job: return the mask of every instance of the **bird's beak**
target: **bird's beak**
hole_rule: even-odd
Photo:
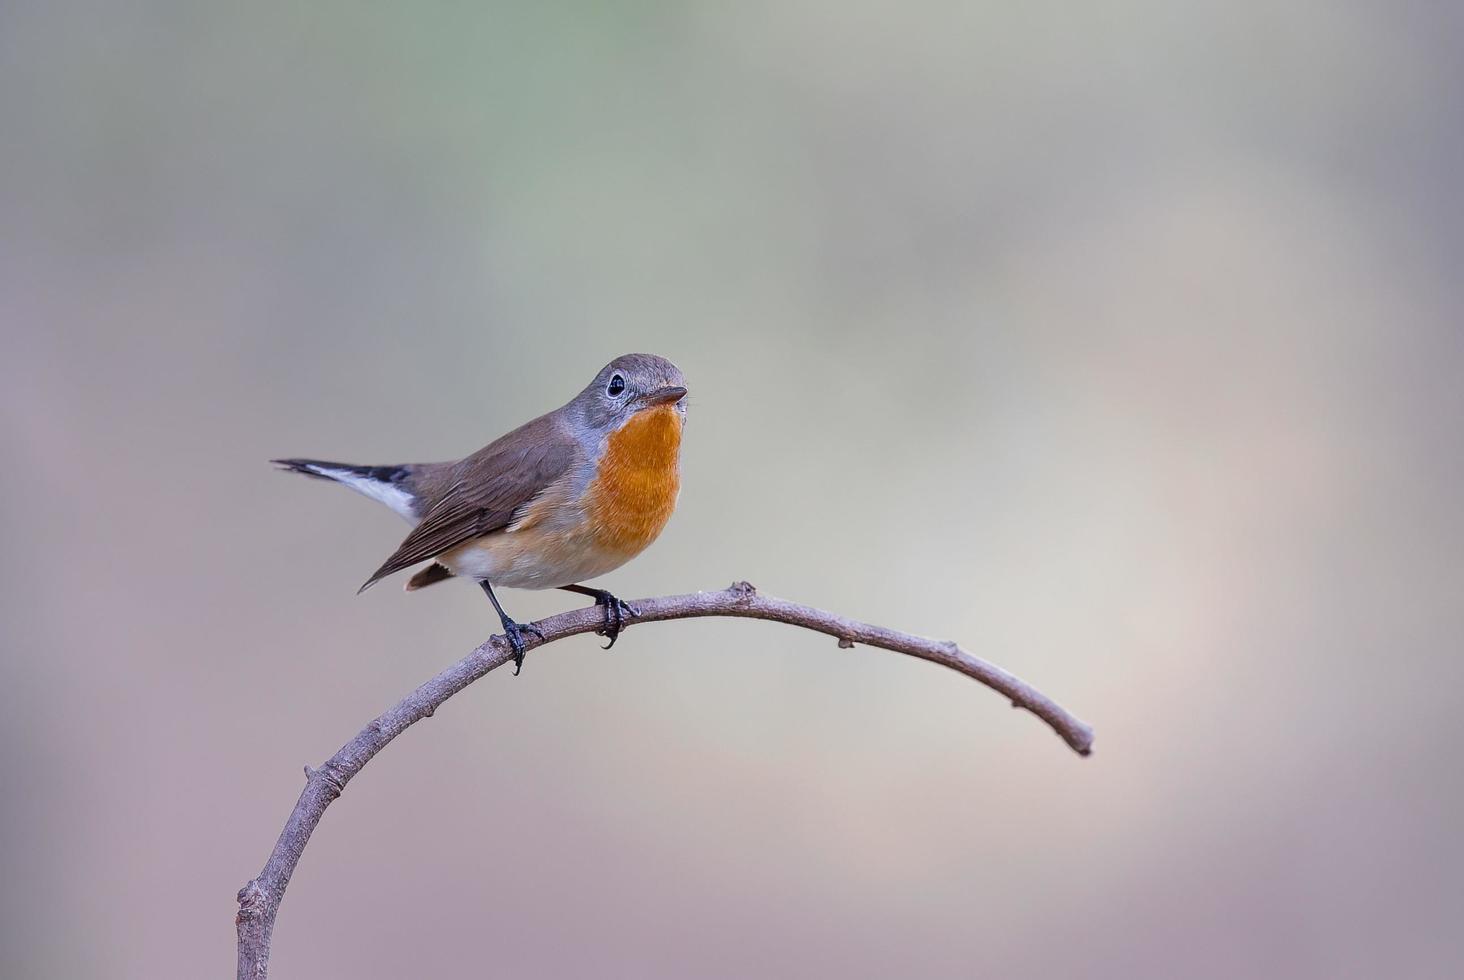
[[[687,394],[687,388],[680,386],[666,386],[651,392],[643,397],[643,401],[646,406],[656,406],[675,403]]]

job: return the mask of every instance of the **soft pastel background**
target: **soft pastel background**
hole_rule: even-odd
[[[354,591],[405,530],[394,516],[349,492],[273,472],[264,460],[285,453],[379,463],[454,456],[567,399],[613,354],[650,349],[677,360],[693,388],[682,506],[661,543],[603,583],[630,597],[752,581],[766,591],[962,643],[1036,683],[1097,727],[1096,755],[1080,760],[1035,720],[955,673],[767,624],[702,620],[634,630],[608,655],[587,637],[532,656],[522,678],[494,673],[381,755],[326,817],[283,905],[273,958],[276,977],[1449,977],[1464,954],[1463,766],[1464,480],[1464,65],[1459,5],[1345,3],[159,4],[7,2],[0,6],[0,449],[5,457],[0,568],[0,976],[225,977],[234,970],[234,892],[262,865],[304,777],[374,714],[484,638],[497,624],[475,588]],[[566,595],[508,593],[521,619],[564,608]]]

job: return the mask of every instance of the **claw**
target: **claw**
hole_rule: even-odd
[[[515,676],[520,673],[526,649],[522,636],[522,632],[530,632],[537,636],[541,642],[546,638],[536,626],[518,624],[506,614],[493,591],[490,582],[486,580],[480,580],[479,584],[492,603],[499,616],[504,631],[504,635],[511,645],[514,654]]]
[[[614,645],[626,619],[639,616],[640,612],[633,606],[607,591],[576,584],[559,586],[560,589],[593,598],[596,605],[605,608],[605,620],[603,625],[596,631],[597,635],[609,637],[609,642],[602,648],[608,650]]]
[[[613,647],[623,627],[625,619],[639,616],[639,611],[628,603],[606,592],[603,597],[596,599],[596,604],[606,607],[606,623],[597,633],[608,638],[608,642],[601,648],[607,650]]]
[[[526,647],[523,638],[523,633],[532,633],[542,642],[545,638],[541,630],[532,624],[519,624],[511,620],[505,620],[503,624],[505,636],[508,640],[513,650],[515,667],[514,676],[519,676],[526,651]]]

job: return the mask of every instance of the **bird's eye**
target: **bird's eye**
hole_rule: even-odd
[[[621,394],[625,389],[625,382],[623,378],[620,374],[614,374],[610,380],[606,390],[608,395],[613,397]]]

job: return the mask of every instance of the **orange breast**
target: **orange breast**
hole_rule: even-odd
[[[610,437],[597,474],[586,489],[585,506],[597,545],[628,557],[638,554],[660,534],[674,509],[679,492],[679,448],[683,419],[673,405],[640,411]]]

